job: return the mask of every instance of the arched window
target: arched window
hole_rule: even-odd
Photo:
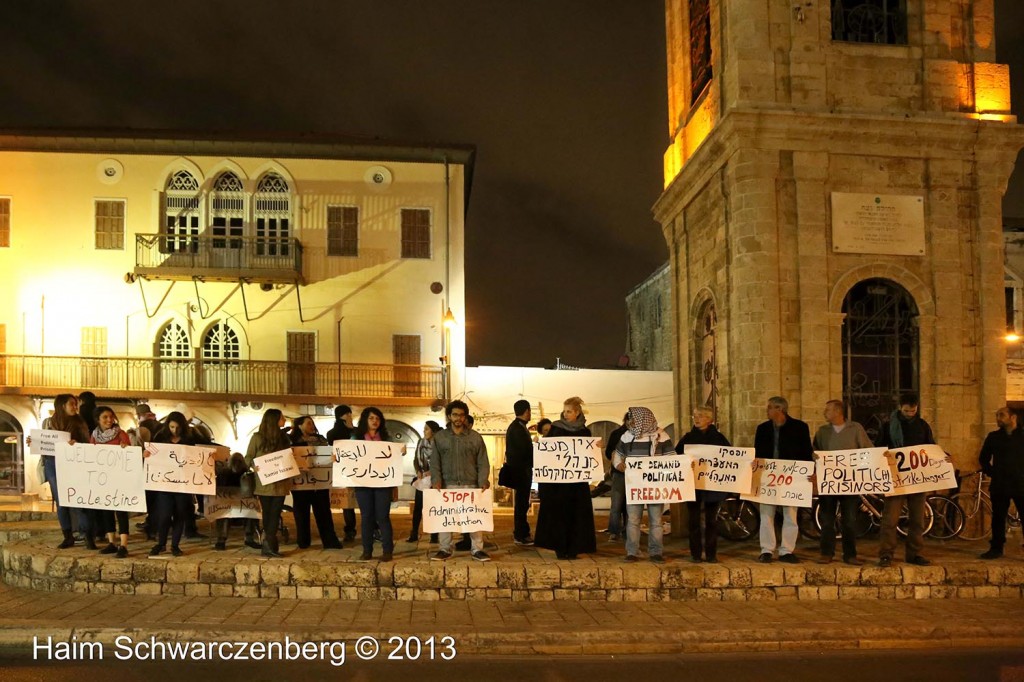
[[[245,212],[245,196],[242,182],[234,172],[226,171],[218,175],[214,183],[210,198],[212,245],[213,249],[241,249]]]
[[[718,382],[719,375],[717,362],[716,341],[717,316],[714,302],[709,301],[702,307],[696,331],[696,355],[699,365],[700,384],[699,405],[712,409],[717,418]]]
[[[918,391],[919,330],[917,322],[918,308],[909,293],[899,285],[886,279],[866,279],[854,285],[846,295],[842,309],[845,314],[842,330],[843,358],[843,385],[850,418],[862,424],[873,441],[891,411],[897,406],[899,394]]]
[[[204,337],[202,347],[202,356],[205,361],[236,361],[240,359],[240,343],[237,333],[224,322],[218,322],[210,328]]]
[[[163,359],[188,360],[193,356],[187,331],[180,324],[171,321],[161,331],[158,344],[159,357]]]
[[[179,170],[172,174],[166,182],[164,196],[164,238],[161,244],[163,253],[193,252],[198,252],[198,244],[200,204],[199,181],[187,170]]]
[[[256,256],[288,256],[290,252],[291,197],[287,182],[281,175],[272,172],[266,174],[259,180],[255,197],[256,249]]]

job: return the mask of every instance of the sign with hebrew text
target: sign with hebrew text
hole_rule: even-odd
[[[540,483],[567,483],[599,481],[604,478],[603,461],[603,453],[600,437],[552,437],[539,439],[534,445],[533,481]]]

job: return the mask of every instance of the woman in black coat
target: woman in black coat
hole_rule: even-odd
[[[702,562],[702,552],[707,563],[717,563],[717,541],[718,537],[717,520],[720,505],[728,497],[729,493],[717,491],[696,490],[696,501],[687,503],[689,520],[689,543],[692,562]],[[713,423],[713,411],[709,408],[701,406],[694,409],[692,415],[694,427],[682,437],[675,449],[677,453],[683,453],[685,445],[703,445],[730,446],[729,440],[719,432]],[[701,510],[703,506],[704,517],[704,540],[702,545],[701,536]]]
[[[596,537],[589,483],[584,482],[570,483],[538,483],[540,501],[535,538],[535,546],[554,550],[558,559],[576,559],[579,553],[596,553]],[[576,396],[566,400],[563,406],[562,418],[554,422],[546,437],[591,437],[591,433],[585,424],[582,400]]]

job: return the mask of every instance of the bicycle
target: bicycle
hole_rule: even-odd
[[[965,519],[964,527],[959,536],[963,540],[982,540],[988,538],[991,534],[992,507],[990,494],[984,486],[985,482],[985,475],[980,471],[974,471],[964,477],[964,482],[973,478],[977,478],[977,486],[972,482],[969,487],[965,486],[961,491],[953,495],[951,499],[962,509]],[[1007,518],[1007,529],[1020,527],[1021,521],[1019,512],[1012,503]]]
[[[938,494],[925,497],[923,533],[935,539],[952,539],[961,533],[965,524],[965,513],[951,498]],[[866,535],[870,532],[881,528],[884,497],[876,495],[861,495],[856,526],[858,538]],[[909,513],[907,509],[902,509],[897,524],[897,532],[905,538],[909,530]],[[820,509],[817,498],[812,501],[814,524],[819,532],[821,528]],[[836,527],[837,539],[841,538],[841,510],[837,509],[836,518]]]
[[[744,541],[750,539],[758,532],[760,519],[758,510],[752,502],[735,498],[728,498],[720,504],[717,519],[717,525],[720,536],[733,541]]]

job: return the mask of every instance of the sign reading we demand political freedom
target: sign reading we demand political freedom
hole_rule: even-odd
[[[634,456],[625,458],[625,470],[626,504],[668,504],[692,501],[696,499],[694,483],[693,458],[690,454],[674,454]]]

